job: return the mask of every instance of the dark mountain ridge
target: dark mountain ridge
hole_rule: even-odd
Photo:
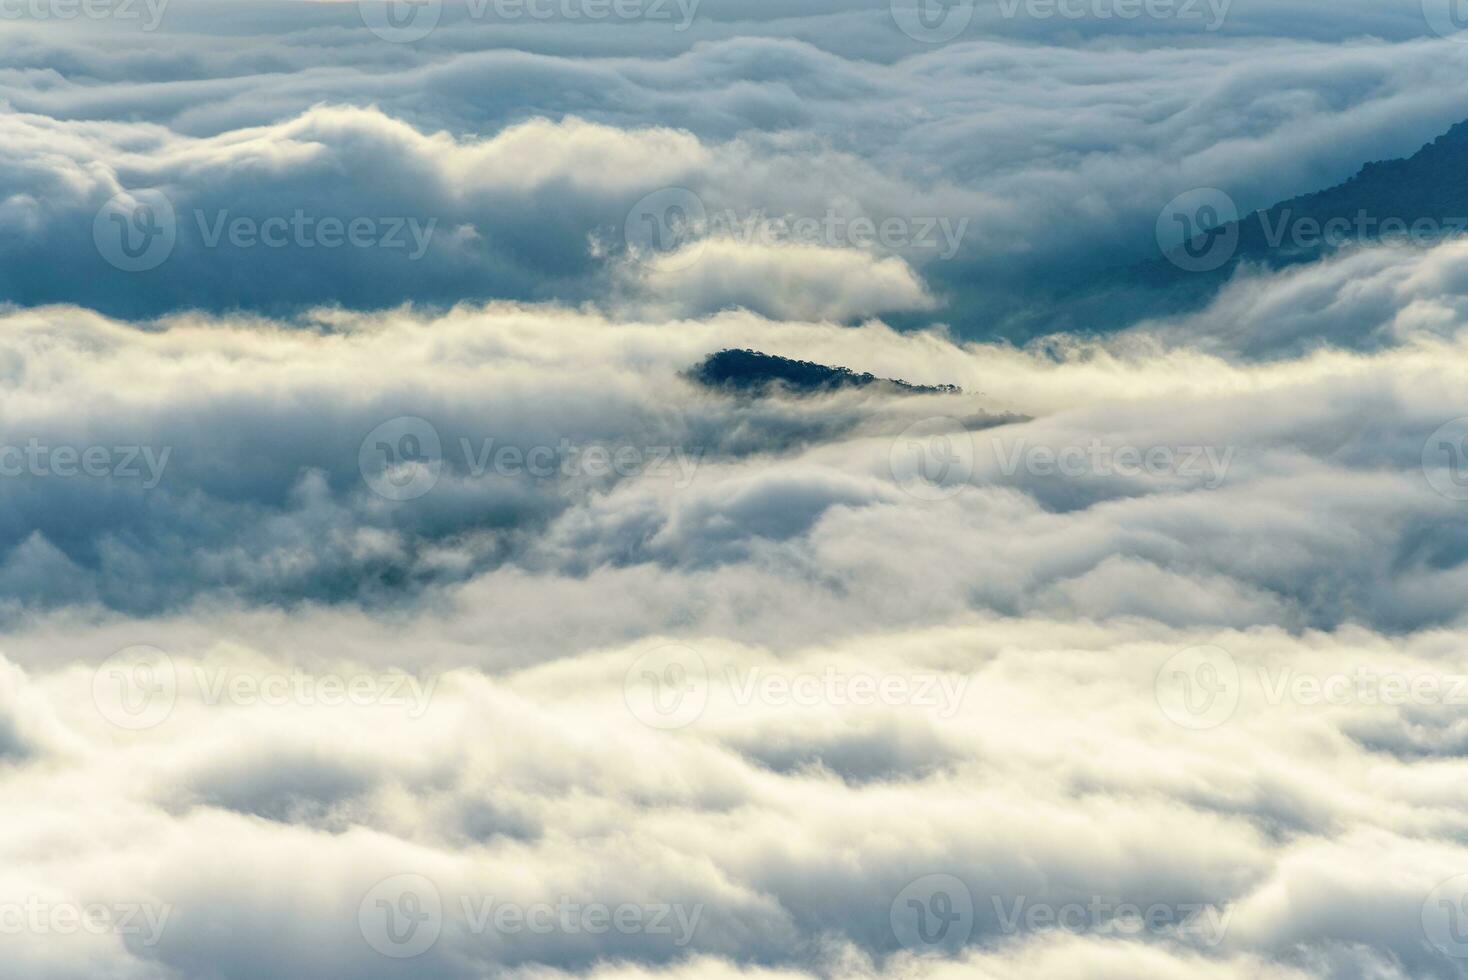
[[[1237,244],[1230,259],[1211,275],[1225,279],[1240,262],[1250,261],[1276,267],[1317,260],[1347,245],[1380,243],[1427,245],[1468,232],[1468,123],[1461,122],[1410,157],[1367,163],[1350,179],[1334,187],[1292,198],[1200,235],[1169,253],[1171,259],[1200,254],[1220,234],[1237,233]],[[1174,274],[1191,274],[1169,262]]]
[[[1176,217],[1204,229],[1179,246],[1140,261],[1132,260],[1071,278],[1057,277],[1056,286],[1028,295],[1029,310],[1005,320],[1001,333],[1018,341],[1058,331],[1105,333],[1150,318],[1184,314],[1204,307],[1244,263],[1278,270],[1320,260],[1349,247],[1378,246],[1425,248],[1447,239],[1468,235],[1468,121],[1460,122],[1410,156],[1366,163],[1349,179],[1335,186],[1291,198],[1209,229],[1204,215],[1181,213]]]
[[[725,349],[712,354],[690,371],[690,376],[703,386],[749,394],[767,394],[774,385],[797,394],[816,394],[851,388],[874,387],[896,393],[961,393],[961,388],[953,385],[917,385],[898,379],[881,378],[869,373],[856,373],[845,367],[835,367],[768,354],[748,349]]]

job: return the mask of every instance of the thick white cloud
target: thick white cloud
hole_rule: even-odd
[[[1331,349],[1242,360],[1250,322],[1208,311],[1170,333],[1140,329],[1109,342],[1056,339],[1032,350],[735,313],[669,323],[620,321],[550,306],[463,307],[444,315],[320,313],[312,324],[181,316],[146,330],[63,307],[8,314],[5,441],[171,447],[159,485],[35,476],[11,481],[16,536],[6,559],[19,589],[3,638],[7,893],[42,909],[138,906],[162,931],[22,932],[15,956],[27,975],[551,976],[1455,976],[1456,962],[1432,945],[1435,888],[1467,864],[1461,790],[1462,508],[1421,463],[1426,436],[1461,409],[1453,379],[1468,351],[1447,298],[1438,317],[1399,316],[1438,295],[1459,250],[1452,246],[1339,261],[1401,263],[1370,352]],[[752,346],[970,390],[957,397],[866,392],[753,399],[698,390],[681,372],[720,344]],[[358,471],[358,446],[375,424],[402,413],[432,420],[447,451],[437,487],[402,503],[375,496]],[[453,446],[560,444],[683,448],[691,469],[474,474]],[[430,880],[444,924],[432,948],[404,961],[376,953],[358,918],[376,883],[408,873]],[[911,881],[951,874],[973,895],[970,943],[911,959],[890,919]],[[479,927],[488,900],[528,908],[674,906],[690,933],[577,931]],[[684,728],[659,730],[628,686],[668,643],[695,651],[708,672],[707,704]],[[937,415],[966,418],[973,470],[957,484],[923,484],[905,460],[912,423]],[[1222,651],[1236,705],[1200,728],[1166,692],[1176,654],[1201,647]],[[1063,449],[1172,450],[1162,469],[1052,471]],[[1360,281],[1333,266],[1249,283],[1259,308],[1284,309],[1309,274],[1349,292]],[[142,696],[170,676],[171,710],[138,731],[113,690]],[[143,643],[167,653],[167,674],[116,673],[109,655]],[[1138,929],[1115,911],[1129,904],[1196,923]],[[1068,908],[1066,929],[1024,915]]]
[[[1454,529],[1456,503],[1437,492],[1421,461],[1429,435],[1462,412],[1451,369],[1466,356],[1445,279],[1462,256],[1459,245],[1428,251],[1344,258],[1334,265],[1239,284],[1199,316],[1104,342],[1057,339],[1038,349],[956,344],[942,335],[768,320],[744,313],[670,323],[617,321],[551,306],[464,307],[443,315],[320,313],[317,330],[183,316],[148,332],[66,308],[11,313],[0,348],[9,367],[4,438],[18,466],[26,447],[103,447],[114,466],[134,446],[130,480],[52,479],[37,470],[14,477],[0,563],[15,602],[95,602],[136,611],[165,609],[204,595],[383,600],[440,585],[464,590],[464,603],[520,610],[496,627],[535,645],[545,623],[610,588],[640,593],[637,616],[599,606],[584,622],[628,636],[696,615],[745,631],[732,611],[689,598],[737,587],[785,609],[806,636],[851,616],[807,579],[814,568],[863,597],[858,623],[909,622],[970,607],[1094,616],[1135,614],[1175,623],[1334,625],[1355,618],[1386,629],[1456,622],[1463,542]],[[812,399],[746,399],[700,390],[683,373],[719,346],[748,346],[928,383],[960,383],[971,395],[894,397],[857,392]],[[431,492],[399,503],[382,498],[361,475],[363,443],[382,424],[403,415],[426,420],[438,439],[442,466]],[[1229,359],[1228,348],[1276,347],[1280,323],[1307,323],[1375,287],[1350,269],[1381,262],[1379,302],[1355,301],[1353,338],[1375,337],[1371,354],[1329,349],[1259,362]],[[933,415],[959,418],[970,429],[955,481],[931,502],[912,495],[909,426]],[[1267,315],[1235,316],[1236,293]]]
[[[779,319],[843,321],[887,312],[930,309],[936,303],[910,267],[900,257],[875,258],[861,250],[808,244],[764,244],[718,238],[690,243],[675,251],[630,262],[624,274],[631,300],[641,312],[677,316],[700,315],[736,306]]]
[[[265,641],[211,639],[234,631],[210,616],[126,626],[170,651],[178,696],[154,727],[127,731],[89,665],[53,651],[26,681],[31,698],[50,707],[71,742],[13,771],[6,781],[8,894],[46,894],[48,903],[143,903],[162,924],[160,935],[123,933],[103,961],[132,975],[256,974],[472,977],[504,967],[560,966],[579,974],[606,957],[656,965],[699,955],[809,975],[909,975],[889,919],[909,883],[930,874],[953,875],[973,897],[968,964],[924,962],[919,975],[1021,976],[1050,962],[1063,976],[1314,975],[1453,976],[1454,962],[1427,946],[1423,912],[1435,887],[1465,863],[1457,755],[1396,754],[1373,746],[1365,731],[1401,723],[1433,705],[1311,700],[1301,678],[1462,676],[1461,631],[1404,642],[1358,629],[1293,636],[1283,630],[1209,631],[1125,622],[1106,625],[976,617],[934,629],[851,638],[782,654],[686,634],[708,671],[707,706],[681,730],[650,729],[626,699],[625,680],[659,637],[512,672],[417,670],[414,686],[388,687],[383,671],[307,639],[321,625],[305,614]],[[441,901],[438,941],[411,960],[379,956],[359,924],[360,906],[380,879],[421,875]],[[1155,691],[1174,653],[1205,642],[1225,651],[1241,677],[1234,714],[1202,732],[1177,725]],[[543,930],[476,920],[483,904],[674,906],[669,931],[586,932],[579,917]],[[831,678],[905,684],[871,704],[852,686],[803,702],[797,685]],[[74,974],[100,938],[53,935],[46,948],[61,976]],[[414,630],[424,646],[458,627],[453,616]],[[89,650],[111,632],[71,624],[67,629]],[[1115,916],[1126,903],[1152,909],[1152,927]],[[1070,909],[1062,927],[1031,918],[1033,908]],[[41,640],[45,629],[9,636],[11,649]]]

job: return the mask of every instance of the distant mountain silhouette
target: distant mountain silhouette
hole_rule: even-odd
[[[1409,157],[1364,164],[1354,177],[1334,187],[1292,198],[1210,229],[1208,206],[1226,201],[1221,193],[1210,202],[1205,194],[1195,212],[1164,216],[1203,230],[1169,252],[1068,277],[1055,277],[1055,283],[1026,293],[1024,285],[1015,289],[1026,305],[1018,314],[1004,314],[1003,334],[1019,340],[1063,330],[1100,334],[1148,319],[1195,311],[1207,304],[1243,263],[1278,269],[1321,260],[1343,248],[1382,244],[1427,246],[1445,239],[1468,235],[1468,124],[1465,120]]]
[[[1349,244],[1428,244],[1468,233],[1468,122],[1460,123],[1408,158],[1367,163],[1354,177],[1335,187],[1290,199],[1199,235],[1168,254],[1169,277],[1189,273],[1177,267],[1215,246],[1228,248],[1227,236],[1238,234],[1229,260],[1211,275],[1223,279],[1243,260],[1278,267],[1316,260]]]
[[[705,386],[748,394],[765,394],[775,384],[797,394],[823,393],[848,388],[876,387],[900,393],[961,393],[961,388],[953,385],[928,386],[912,384],[901,380],[880,378],[869,373],[856,373],[845,367],[834,367],[767,354],[747,349],[725,349],[710,355],[689,372],[692,378]]]

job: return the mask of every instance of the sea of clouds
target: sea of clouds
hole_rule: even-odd
[[[1158,258],[1157,215],[1181,191],[1217,185],[1246,210],[1347,179],[1365,160],[1409,154],[1468,114],[1468,55],[1430,3],[1233,2],[1215,30],[1165,17],[1044,16],[1033,4],[978,6],[953,38],[916,41],[887,4],[716,2],[603,23],[443,4],[424,37],[396,41],[370,5],[175,3],[92,16],[12,4],[0,22],[0,976],[134,980],[390,978],[1453,978],[1468,971],[1468,241],[1360,249],[1280,271],[1245,265],[1206,303],[1095,332],[1050,302],[1070,282]],[[903,394],[881,387],[759,397],[700,386],[688,369],[724,347],[749,348],[964,392]],[[668,205],[707,221],[668,247]]]

